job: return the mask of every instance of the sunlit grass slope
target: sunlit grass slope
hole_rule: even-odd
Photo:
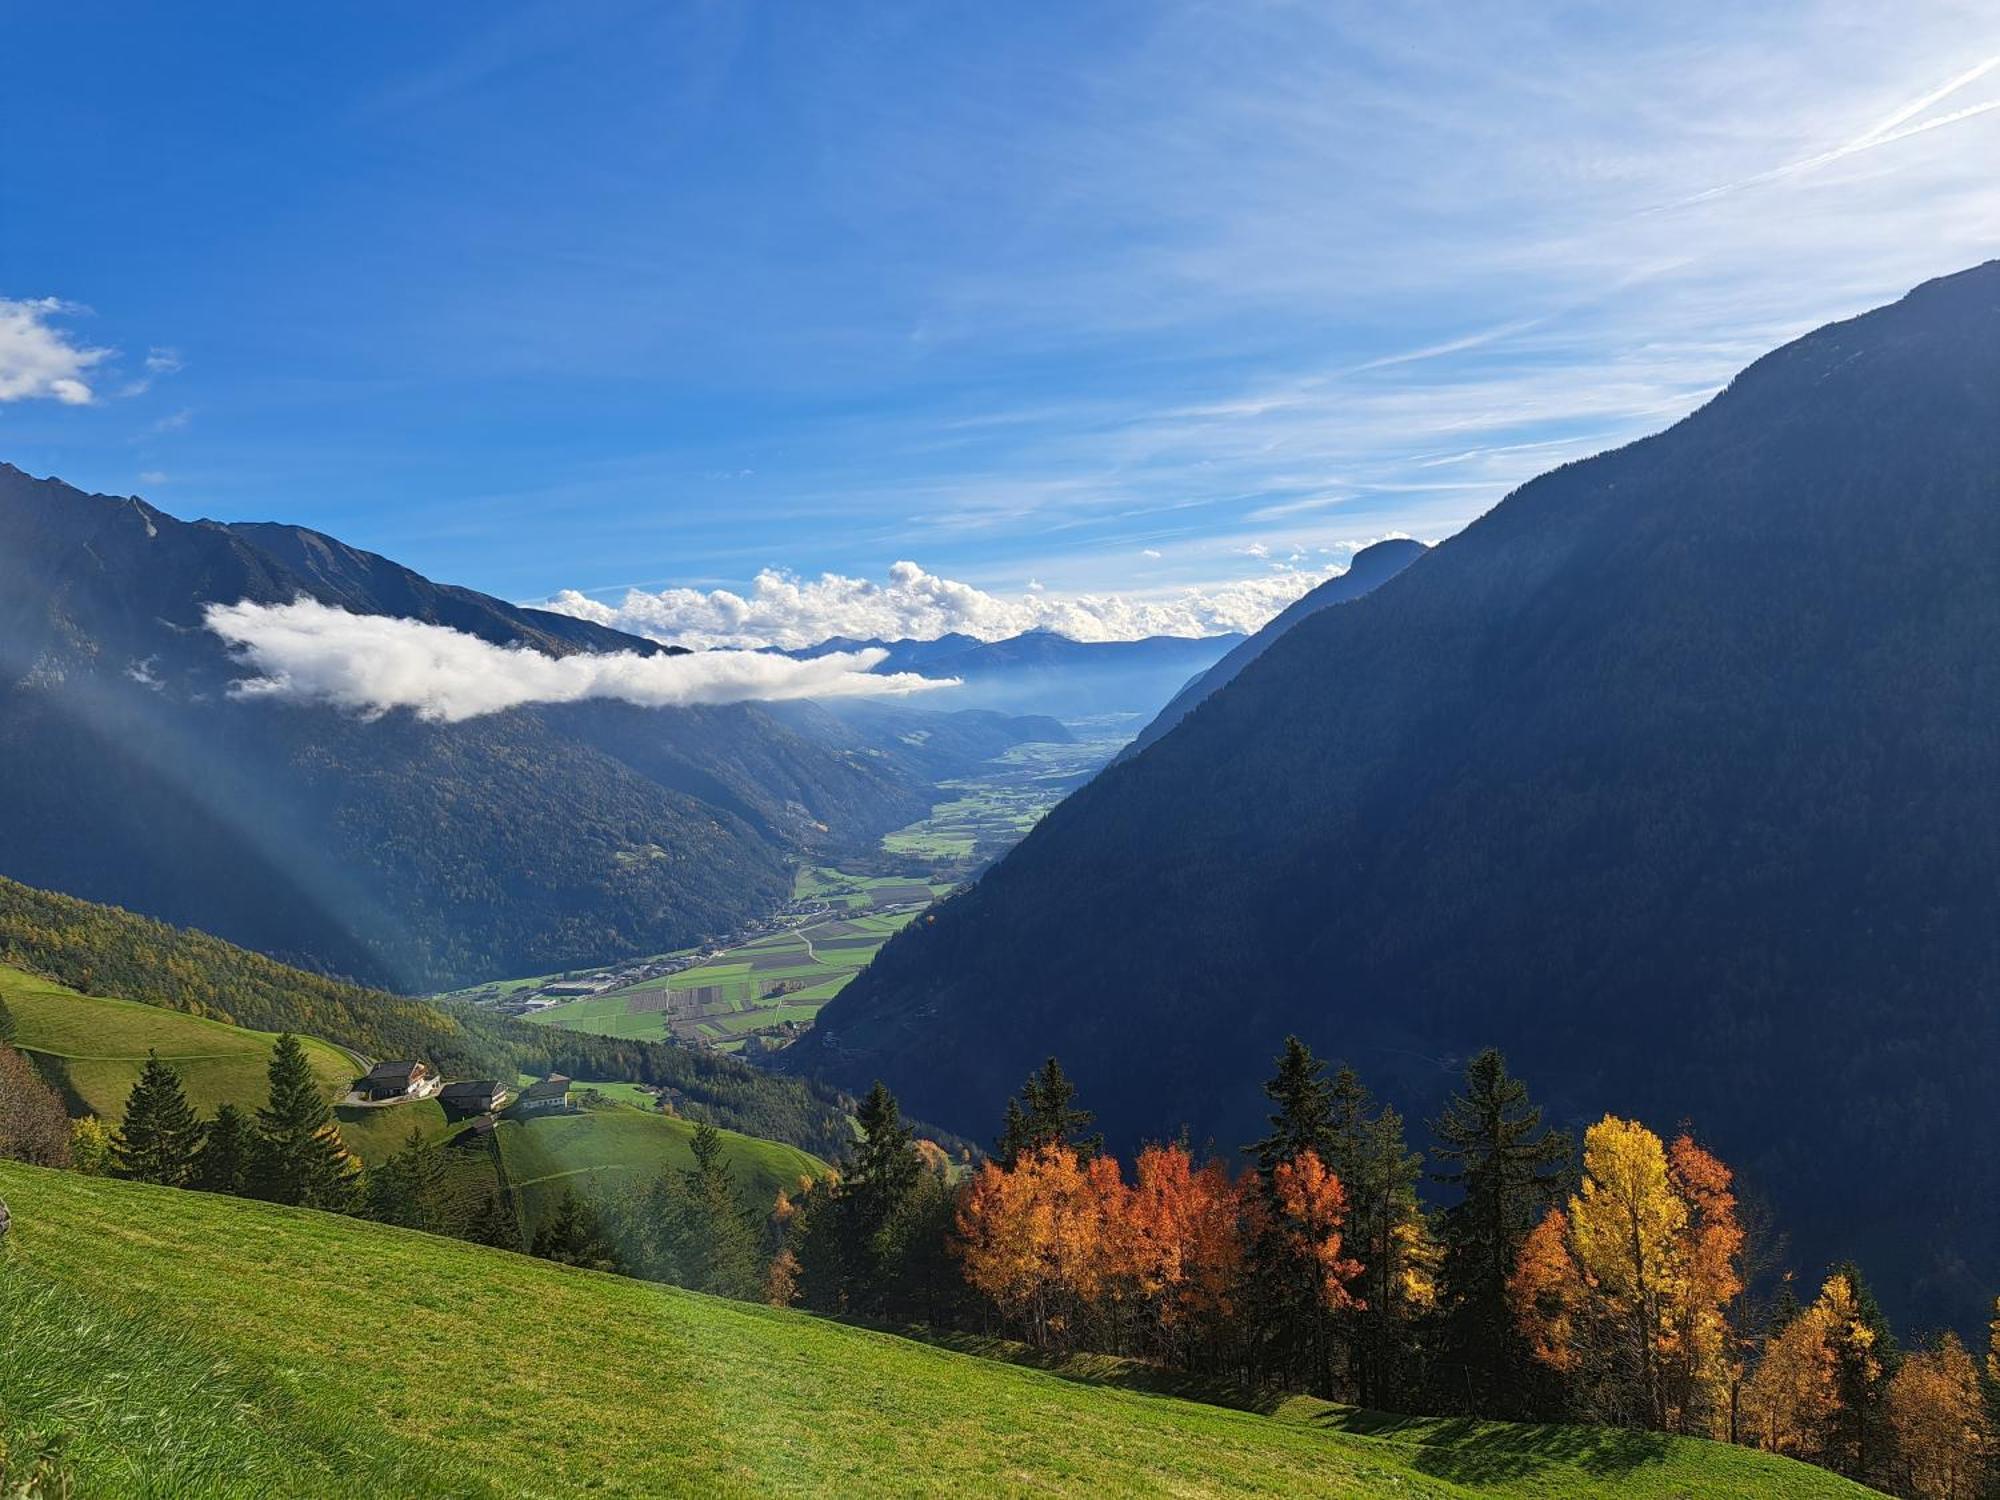
[[[205,1116],[225,1101],[247,1110],[263,1103],[267,1094],[267,1068],[275,1036],[155,1006],[81,994],[35,975],[0,964],[0,997],[14,1017],[16,1047],[36,1055],[45,1075],[65,1090],[72,1113],[88,1112],[114,1123],[122,1120],[125,1101],[151,1047],[180,1072],[190,1102]],[[345,1091],[359,1070],[353,1056],[317,1039],[302,1038],[311,1067],[331,1098]]]
[[[0,1434],[54,1439],[85,1495],[439,1494],[476,1496],[925,1494],[1454,1496],[1859,1497],[1863,1492],[1820,1472],[1758,1454],[1695,1442],[1492,1424],[1422,1424],[1369,1436],[1352,1414],[1308,1404],[1295,1416],[1233,1411],[1024,1368],[791,1313],[735,1304],[342,1218],[0,1164],[0,1186],[17,1224],[0,1259]]]

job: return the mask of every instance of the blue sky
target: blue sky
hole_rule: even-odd
[[[438,576],[525,600],[580,589],[618,618],[713,629],[713,588],[832,629],[856,589],[751,585],[762,569],[881,582],[898,559],[919,564],[933,604],[961,581],[1004,603],[1089,596],[1114,634],[1135,601],[1236,600],[1200,616],[1224,623],[1382,534],[1447,535],[1541,468],[1664,425],[1775,341],[2000,252],[2000,26],[1990,5],[1814,3],[1718,7],[1202,4],[624,5],[572,0],[550,5],[40,6],[9,17],[10,78],[0,111],[0,459],[186,513],[313,524]]]

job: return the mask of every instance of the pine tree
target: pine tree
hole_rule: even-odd
[[[1444,1166],[1432,1179],[1461,1189],[1461,1198],[1441,1216],[1443,1255],[1438,1298],[1443,1315],[1444,1365],[1439,1396],[1468,1410],[1495,1415],[1533,1415],[1541,1404],[1532,1397],[1543,1384],[1515,1327],[1506,1289],[1527,1235],[1548,1208],[1560,1200],[1573,1150],[1568,1136],[1545,1127],[1542,1110],[1531,1102],[1526,1084],[1509,1074],[1501,1052],[1488,1048],[1467,1066],[1463,1093],[1453,1098],[1431,1128],[1436,1141],[1431,1155]]]
[[[186,1098],[179,1074],[150,1050],[146,1062],[127,1099],[124,1122],[114,1136],[111,1151],[119,1174],[132,1180],[185,1188],[193,1178],[196,1155],[202,1142],[203,1126]]]
[[[1258,1166],[1267,1178],[1279,1163],[1294,1160],[1307,1150],[1315,1152],[1324,1163],[1334,1159],[1332,1089],[1323,1076],[1325,1065],[1298,1036],[1288,1036],[1276,1063],[1276,1074],[1265,1086],[1265,1092],[1277,1108],[1269,1117],[1271,1132],[1248,1149],[1255,1153]]]
[[[449,1210],[443,1195],[445,1166],[438,1147],[413,1126],[401,1148],[365,1175],[363,1183],[367,1216],[380,1222],[437,1233],[444,1233]]]
[[[242,1196],[248,1184],[255,1139],[250,1120],[232,1103],[221,1104],[208,1126],[202,1148],[196,1159],[193,1186],[209,1192]]]
[[[618,1270],[618,1262],[597,1212],[571,1189],[566,1189],[554,1215],[537,1230],[531,1245],[531,1254],[564,1264],[606,1271]]]
[[[467,1223],[463,1236],[470,1242],[518,1252],[522,1247],[519,1223],[498,1193],[488,1193]]]
[[[1303,1382],[1313,1393],[1334,1396],[1334,1350],[1340,1322],[1352,1313],[1351,1300],[1343,1294],[1329,1295],[1313,1245],[1325,1242],[1319,1225],[1302,1221],[1297,1204],[1310,1200],[1329,1216],[1345,1218],[1345,1186],[1329,1166],[1336,1149],[1333,1090],[1324,1076],[1325,1066],[1297,1036],[1288,1036],[1265,1091],[1275,1106],[1269,1135],[1252,1146],[1259,1168],[1260,1195],[1249,1259],[1249,1290],[1264,1373],[1285,1381]],[[1314,1185],[1312,1195],[1286,1190],[1300,1181]]]
[[[1845,1262],[1833,1267],[1832,1279],[1845,1283],[1851,1314],[1841,1319],[1830,1340],[1836,1357],[1839,1408],[1830,1455],[1832,1467],[1865,1483],[1886,1475],[1892,1444],[1884,1405],[1889,1384],[1901,1367],[1904,1357],[1883,1310],[1856,1263]]]
[[[277,1038],[269,1068],[269,1099],[257,1112],[257,1137],[250,1182],[252,1195],[276,1203],[346,1212],[353,1205],[358,1167],[343,1145],[331,1112],[297,1037],[288,1032]]]
[[[1018,1099],[1009,1101],[995,1155],[1004,1167],[1010,1167],[1023,1155],[1054,1145],[1068,1146],[1087,1159],[1102,1148],[1102,1136],[1084,1134],[1096,1118],[1092,1112],[1074,1107],[1076,1088],[1052,1055],[1038,1072],[1025,1081]]]
[[[710,1294],[747,1300],[756,1298],[762,1289],[757,1230],[742,1208],[731,1167],[724,1155],[718,1131],[708,1123],[698,1124],[691,1146],[695,1162],[684,1174],[686,1229],[681,1260],[691,1278],[685,1284]]]

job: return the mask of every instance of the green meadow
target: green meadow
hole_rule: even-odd
[[[1303,1401],[1243,1411],[1137,1388],[1119,1362],[1038,1369],[790,1312],[739,1304],[345,1218],[0,1163],[0,1188],[16,1219],[0,1257],[0,1432],[20,1468],[51,1452],[81,1496],[403,1495],[460,1497],[897,1495],[1207,1496],[1610,1497],[1614,1500],[1833,1500],[1867,1493],[1825,1472],[1747,1450],[1650,1434],[1473,1422],[1411,1422]]]
[[[15,1047],[34,1056],[43,1075],[63,1092],[71,1114],[92,1113],[110,1123],[122,1121],[125,1102],[151,1048],[180,1072],[190,1102],[206,1116],[225,1101],[247,1109],[265,1102],[267,1066],[275,1036],[155,1006],[83,994],[21,970],[0,965],[0,996],[15,1019]],[[345,1051],[317,1039],[302,1038],[310,1064],[331,1098],[344,1094],[361,1069],[358,1059]]]

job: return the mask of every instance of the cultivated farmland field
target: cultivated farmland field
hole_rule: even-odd
[[[0,997],[15,1019],[15,1047],[33,1056],[43,1076],[63,1093],[71,1114],[93,1113],[112,1125],[122,1121],[126,1099],[151,1048],[180,1072],[189,1101],[205,1116],[225,1101],[247,1110],[263,1104],[267,1091],[267,1068],[275,1036],[168,1009],[112,998],[85,995],[22,970],[0,965]],[[344,1093],[361,1068],[353,1055],[315,1038],[300,1038],[311,1066],[330,1099]]]
[[[795,900],[828,908],[797,925],[712,954],[693,966],[529,1013],[531,1021],[616,1037],[652,1040],[670,1036],[735,1051],[751,1033],[782,1034],[805,1025],[874,955],[884,941],[952,888],[950,882],[855,874],[813,866],[795,876]],[[661,956],[669,960],[700,956],[686,953]]]
[[[884,853],[923,860],[956,878],[968,878],[1019,842],[1056,803],[1098,771],[1130,738],[1138,724],[1134,716],[1120,714],[1070,725],[1078,737],[1069,744],[1032,743],[1014,746],[985,765],[977,775],[942,783],[946,798],[932,807],[928,817],[882,837]]]

